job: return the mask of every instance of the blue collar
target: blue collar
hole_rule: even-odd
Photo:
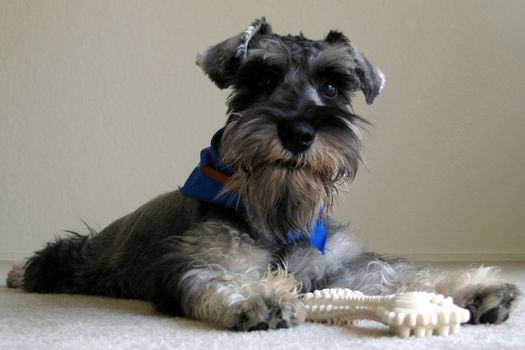
[[[217,151],[216,146],[222,136],[223,130],[222,128],[212,137],[211,146],[202,150],[200,154],[200,163],[192,172],[180,190],[185,196],[208,202],[225,206],[241,212],[245,211],[245,207],[239,194],[231,191],[222,193],[221,192],[233,173],[229,167],[221,163],[219,155]],[[320,217],[316,223],[314,228],[311,233],[309,239],[312,245],[324,255],[327,236],[325,223]],[[287,239],[289,244],[293,244],[306,238],[302,232],[288,232]]]

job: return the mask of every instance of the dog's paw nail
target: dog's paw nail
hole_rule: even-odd
[[[276,326],[276,329],[281,329],[288,328],[288,326],[286,322],[287,321],[281,320],[283,321],[278,322]]]
[[[488,311],[482,314],[479,319],[479,323],[482,324],[490,324],[495,323],[497,322],[499,313],[498,308],[493,308]]]
[[[264,322],[261,322],[257,324],[257,325],[250,328],[249,327],[249,331],[266,330],[270,329],[268,323]]]

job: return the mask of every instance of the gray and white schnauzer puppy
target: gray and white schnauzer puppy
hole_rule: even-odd
[[[213,323],[235,330],[260,330],[290,327],[304,322],[305,311],[300,300],[301,293],[323,288],[344,287],[370,294],[385,294],[408,290],[434,291],[452,296],[457,304],[471,310],[471,323],[500,323],[506,320],[520,293],[517,286],[502,281],[496,268],[483,267],[445,275],[433,275],[429,270],[415,267],[402,259],[387,258],[363,248],[346,228],[331,217],[331,209],[339,188],[354,178],[362,155],[361,127],[365,121],[351,112],[351,96],[358,90],[363,92],[367,103],[371,104],[383,88],[385,77],[341,32],[331,30],[323,40],[310,40],[302,36],[282,36],[273,33],[269,24],[262,18],[253,22],[245,31],[205,50],[198,55],[197,64],[220,89],[233,88],[228,101],[228,119],[225,126],[213,137],[210,147],[201,152],[201,162],[181,189],[160,196],[114,222],[98,233],[92,231],[87,235],[75,234],[52,242],[8,274],[8,286],[41,293],[79,293],[148,300],[159,311]]]

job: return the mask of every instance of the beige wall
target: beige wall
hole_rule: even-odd
[[[521,258],[525,257],[525,26],[523,1],[300,1],[31,1],[2,1],[0,7],[0,259],[19,259],[65,229],[82,230],[81,218],[99,229],[154,196],[180,186],[197,161],[199,150],[208,143],[210,135],[225,121],[224,92],[216,89],[194,65],[195,52],[242,30],[253,18],[265,15],[278,33],[304,33],[319,39],[331,28],[340,29],[387,74],[387,87],[371,108],[358,95],[354,109],[376,124],[366,136],[366,151],[369,170],[364,169],[336,211],[341,220],[351,220],[353,229],[373,248],[385,252],[432,258]]]

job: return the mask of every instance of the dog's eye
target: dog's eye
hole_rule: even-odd
[[[324,97],[331,99],[335,98],[336,97],[338,93],[338,89],[337,88],[333,83],[329,82],[323,85],[321,89],[321,93],[322,93]]]
[[[268,92],[272,91],[275,87],[277,84],[277,79],[273,77],[261,77],[261,78],[257,80],[256,84],[257,88],[263,91]]]

